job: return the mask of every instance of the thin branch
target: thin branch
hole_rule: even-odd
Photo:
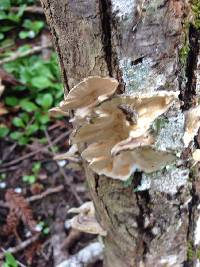
[[[69,181],[68,183],[68,178],[63,168],[58,164],[57,163],[60,172],[61,174],[65,179],[65,181],[71,192],[74,196],[78,203],[78,204],[82,204],[83,202],[79,196],[78,195],[75,188],[74,187]],[[47,131],[45,129],[45,134],[50,146],[50,148],[52,152],[54,155],[54,156],[56,155],[53,149],[53,142],[51,140],[49,135]]]
[[[7,252],[13,253],[13,254],[23,250],[31,244],[38,240],[39,236],[39,234],[32,236],[31,238],[26,240],[22,242],[18,245],[17,246],[8,248],[6,251]],[[0,259],[3,259],[4,257],[4,253],[1,253],[0,255]]]
[[[59,185],[59,186],[52,188],[50,188],[40,194],[32,196],[28,198],[26,198],[26,201],[30,203],[35,201],[40,200],[51,194],[57,193],[62,191],[63,189],[64,191],[64,187],[63,185]],[[2,201],[0,201],[0,207],[7,208],[9,208],[9,205],[6,203]]]
[[[50,188],[40,194],[32,196],[26,199],[29,203],[32,202],[39,200],[40,200],[51,194],[57,193],[62,191],[64,190],[64,186],[63,185],[59,185],[59,186],[52,188]]]
[[[0,60],[0,65],[13,61],[17,59],[21,58],[37,53],[41,51],[45,48],[52,47],[52,44],[49,44],[45,46],[36,46],[28,50],[23,52],[17,51],[10,56],[10,57]]]
[[[24,12],[31,13],[35,13],[39,14],[44,15],[44,11],[42,7],[36,6],[27,6],[24,11]],[[19,7],[12,7],[9,9],[13,12],[17,12],[19,11]]]
[[[7,163],[1,164],[2,169],[3,168],[11,166],[16,164],[22,161],[23,160],[33,156],[37,154],[45,149],[47,149],[51,147],[59,142],[63,139],[70,134],[71,130],[70,130],[66,132],[65,132],[62,134],[52,142],[52,145],[48,144],[48,145],[37,150],[29,153],[25,155],[14,160]]]

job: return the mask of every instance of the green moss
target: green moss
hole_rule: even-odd
[[[194,27],[198,30],[200,29],[200,1],[198,0],[193,0],[192,3],[192,9],[194,17],[194,19],[193,23]]]
[[[184,46],[180,49],[179,53],[179,57],[181,64],[185,66],[187,61],[188,54],[190,50],[189,43],[188,35],[188,31],[189,27],[191,24],[198,30],[200,29],[200,1],[198,0],[192,0],[192,7],[191,7],[193,14],[193,21],[189,22],[190,21],[185,21],[184,25],[185,37]]]
[[[187,259],[190,261],[192,261],[195,255],[195,250],[194,252],[193,246],[191,241],[188,242],[187,251]]]
[[[196,253],[197,257],[197,259],[199,259],[200,261],[200,248],[199,248]]]
[[[189,43],[187,39],[184,45],[180,50],[179,53],[179,57],[181,64],[185,66],[187,61],[189,51],[190,51]]]
[[[123,187],[125,188],[129,188],[127,187],[131,186],[132,182],[134,178],[134,175],[132,175],[125,181],[123,181]]]
[[[190,241],[188,242],[187,251],[187,258],[190,262],[191,261],[196,258],[196,259],[200,260],[200,247],[199,249],[195,251],[195,249],[193,247],[192,241]]]
[[[159,134],[160,130],[166,126],[168,122],[168,119],[166,117],[162,116],[161,116],[156,119],[154,121],[152,125],[152,129],[155,133],[157,135]]]

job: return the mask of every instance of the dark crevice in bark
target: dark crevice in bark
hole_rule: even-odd
[[[94,174],[95,184],[95,191],[98,196],[98,194],[99,180],[99,176],[96,174]]]
[[[152,225],[145,226],[145,217],[150,218],[151,211],[149,207],[149,205],[151,201],[150,195],[148,190],[138,193],[136,192],[137,205],[139,209],[140,212],[138,217],[137,218],[138,230],[140,234],[139,235],[137,242],[137,253],[138,257],[137,262],[141,261],[141,260],[145,261],[145,257],[149,250],[150,243],[154,236],[153,235],[151,231],[152,227]]]
[[[68,83],[68,80],[66,70],[64,65],[64,61],[63,59],[61,50],[59,44],[59,38],[53,25],[54,25],[53,15],[52,12],[51,7],[51,3],[47,0],[47,10],[49,10],[49,18],[51,21],[51,23],[49,23],[49,26],[51,30],[52,35],[54,40],[54,44],[59,58],[60,64],[63,80],[63,82],[66,88],[67,92],[71,91],[70,90]],[[45,8],[44,6],[43,8]]]
[[[180,76],[180,98],[183,102],[182,109],[184,111],[189,109],[195,105],[196,87],[196,77],[195,72],[197,68],[197,63],[200,46],[199,44],[200,32],[191,24],[189,28],[189,50],[185,70],[185,76],[187,80],[184,84],[184,78]],[[188,245],[195,255],[194,236],[195,226],[195,214],[199,203],[199,199],[198,195],[196,191],[196,179],[191,172],[191,179],[193,179],[192,188],[190,194],[192,199],[188,206],[188,224],[187,239]],[[189,267],[187,266],[193,267],[195,264],[195,256],[193,260],[191,257],[188,253],[187,260],[183,264],[184,267]],[[198,147],[197,140],[194,145]]]
[[[197,67],[197,59],[199,51],[199,44],[200,32],[191,24],[189,28],[189,49],[186,66],[185,72],[185,76],[187,80],[187,81],[184,87],[183,85],[183,81],[180,81],[180,99],[183,101],[182,110],[187,110],[193,106],[194,104],[195,97],[196,93],[196,80],[195,71]]]
[[[100,16],[101,20],[102,34],[101,38],[103,46],[104,52],[105,61],[106,61],[109,74],[109,76],[113,76],[112,56],[112,50],[111,31],[111,23],[112,19],[111,2],[110,0],[99,0],[99,4]]]
[[[199,203],[199,197],[196,191],[196,189],[195,180],[192,185],[191,193],[192,199],[188,206],[189,213],[188,217],[189,217],[188,229],[187,236],[188,244],[194,253],[194,255],[195,255],[194,236],[195,226],[195,212]],[[193,258],[192,260],[188,254],[187,262],[186,260],[184,263],[184,267],[191,266],[189,267],[195,266],[195,258],[194,256],[194,260]]]

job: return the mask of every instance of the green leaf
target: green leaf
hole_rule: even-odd
[[[0,40],[3,40],[5,36],[4,34],[0,32]]]
[[[21,136],[18,141],[19,146],[20,145],[24,145],[28,144],[29,140],[27,137],[23,136]]]
[[[48,235],[50,232],[50,228],[49,227],[45,227],[43,230],[43,234]]]
[[[19,102],[19,100],[15,97],[6,97],[5,100],[6,105],[12,106],[16,106]]]
[[[6,136],[9,132],[9,128],[2,126],[4,127],[0,127],[0,138],[2,138]]]
[[[24,112],[22,113],[20,113],[20,118],[27,124],[29,122],[30,118],[28,114],[29,113]]]
[[[43,131],[45,131],[47,127],[44,123],[43,125],[40,126],[40,130]]]
[[[0,10],[0,20],[3,20],[7,18],[7,16],[5,12]]]
[[[34,103],[28,100],[24,99],[21,101],[20,100],[20,105],[22,109],[28,112],[36,111],[38,108]]]
[[[32,171],[34,174],[38,174],[41,168],[41,162],[35,162],[32,167]]]
[[[39,94],[37,98],[36,99],[36,103],[41,106],[45,109],[48,109],[52,106],[53,102],[53,98],[51,94],[47,93],[45,94]]]
[[[23,133],[21,132],[15,131],[11,133],[10,136],[12,139],[17,140],[22,137]]]
[[[21,31],[19,34],[19,38],[22,39],[30,38],[34,38],[36,35],[34,31]]]
[[[40,114],[42,115],[38,118],[40,123],[43,124],[47,124],[50,120],[49,115],[47,114],[42,114],[44,115]]]
[[[32,86],[36,87],[38,89],[44,89],[50,87],[52,84],[48,78],[44,76],[40,76],[36,77],[33,77],[30,82],[31,82]]]
[[[8,10],[10,8],[11,4],[10,5],[10,0],[1,0],[0,5],[0,10]]]
[[[25,10],[26,6],[26,4],[22,4],[24,5],[20,5],[19,10],[17,14],[18,18],[21,18]]]
[[[27,183],[31,184],[35,183],[36,179],[37,178],[33,175],[24,175],[22,178],[22,180],[25,182],[29,182]]]
[[[17,117],[15,118],[14,118],[12,122],[14,126],[19,127],[20,127],[24,128],[25,126],[25,125],[22,119],[18,117]]]
[[[32,124],[28,126],[27,125],[26,131],[26,135],[29,136],[33,134],[39,130],[39,128],[38,124]]]
[[[16,27],[13,25],[1,25],[0,28],[0,32],[6,32]]]
[[[9,252],[5,252],[4,256],[5,254],[5,260],[9,267],[18,267],[18,264],[13,255]]]
[[[28,19],[27,19],[25,20],[24,21],[23,26],[24,28],[32,31],[36,34],[38,34],[40,30],[44,27],[44,22],[42,21],[32,21]]]
[[[7,174],[3,173],[1,174],[0,175],[0,180],[2,180],[6,179],[6,175]]]

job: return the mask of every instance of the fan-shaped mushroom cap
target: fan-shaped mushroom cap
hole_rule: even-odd
[[[197,107],[192,108],[185,112],[185,132],[183,138],[184,145],[187,147],[189,145],[190,141],[192,141],[194,137],[197,133],[198,130],[200,126],[200,105],[196,106]]]
[[[103,113],[98,117],[93,118],[89,121],[91,122],[86,123],[81,127],[77,130],[72,140],[73,143],[81,143],[85,142],[89,143],[103,140],[108,139],[112,139],[116,137],[116,136],[120,136],[122,140],[128,137],[128,124],[124,115],[120,110],[116,109],[115,113],[111,114],[103,114]]]
[[[103,174],[110,177],[117,179],[125,180],[137,169],[147,172],[152,172],[158,170],[172,162],[176,158],[173,154],[168,152],[158,151],[151,147],[153,141],[153,137],[148,132],[149,127],[156,118],[168,110],[169,108],[177,98],[179,94],[172,92],[156,92],[158,93],[126,96],[118,96],[104,102],[95,109],[96,117],[92,119],[77,130],[72,142],[79,143],[87,142],[88,146],[82,153],[82,157],[88,162],[92,170],[99,174]]]
[[[67,152],[62,154],[55,155],[53,159],[56,160],[66,160],[64,159],[74,162],[78,162],[76,163],[80,162],[80,160],[78,156],[75,154],[78,152],[78,148],[76,144],[73,144]]]
[[[200,161],[200,149],[196,149],[192,154],[192,158],[195,159],[193,160],[197,162]]]
[[[174,161],[176,157],[172,153],[154,150],[153,148],[149,146],[137,148],[131,151],[124,151],[119,154],[112,157],[111,154],[111,150],[112,144],[109,145],[104,143],[97,143],[90,145],[87,149],[83,151],[82,156],[85,159],[90,163],[89,165],[93,171],[101,175],[101,174],[105,175],[114,179],[127,180],[130,176],[136,169],[141,170],[147,173],[151,173],[160,169]]]
[[[59,107],[53,107],[55,108],[51,108],[49,111],[50,116],[52,117],[56,117],[61,115],[64,116],[69,116],[69,112],[64,111]]]
[[[149,134],[142,136],[136,138],[130,137],[116,144],[111,150],[111,155],[115,155],[122,151],[131,150],[132,150],[138,147],[148,146],[152,144],[153,144],[154,140],[152,136]]]
[[[77,109],[94,106],[114,94],[118,86],[118,81],[115,79],[107,77],[108,78],[104,78],[96,76],[92,76],[85,79],[74,87],[69,93],[66,97],[64,101],[62,101],[60,105],[61,109],[65,111],[71,109]]]
[[[83,232],[94,234],[99,234],[103,236],[107,235],[106,234],[106,231],[102,229],[102,228],[98,222],[97,221],[95,215],[95,211],[94,207],[93,202],[87,202],[78,208],[73,208],[68,211],[68,213],[77,213],[79,214],[71,219],[71,224],[72,228],[76,229]]]

